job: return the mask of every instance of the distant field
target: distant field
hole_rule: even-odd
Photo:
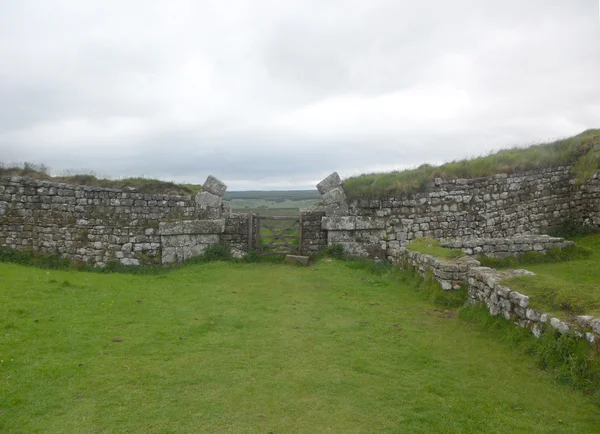
[[[279,202],[270,201],[262,199],[235,199],[227,202],[231,205],[233,209],[243,210],[258,209],[269,209],[273,208],[278,209],[294,208],[296,209],[315,206],[319,200],[310,199],[298,200],[287,200]]]
[[[232,211],[242,213],[252,213],[267,216],[299,216],[299,208],[281,208],[259,209],[238,209],[234,208]]]
[[[252,191],[226,192],[224,198],[232,207],[235,212],[251,212],[260,213],[264,215],[299,215],[299,208],[310,207],[316,205],[321,199],[317,190],[291,190],[287,191]]]
[[[285,191],[238,191],[226,192],[224,198],[226,201],[239,200],[262,200],[272,202],[283,202],[287,200],[293,201],[314,200],[320,200],[320,195],[317,190],[287,190]]]

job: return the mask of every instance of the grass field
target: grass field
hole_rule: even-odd
[[[162,433],[167,432],[302,433],[329,432],[450,433],[513,432],[542,433],[595,433],[600,426],[600,410],[587,395],[555,383],[552,376],[535,368],[531,359],[493,339],[483,331],[458,319],[454,311],[433,306],[408,272],[380,276],[336,262],[321,261],[309,268],[262,264],[210,263],[185,267],[166,273],[142,276],[45,270],[0,262],[0,433],[108,432]]]
[[[536,273],[536,276],[525,276],[512,278],[505,281],[506,285],[529,296],[531,305],[547,312],[557,313],[559,316],[588,314],[598,317],[600,313],[600,233],[595,233],[576,240],[576,245],[591,250],[591,255],[557,263],[525,264],[521,268],[525,268]]]

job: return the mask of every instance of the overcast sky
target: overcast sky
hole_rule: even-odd
[[[503,147],[544,141],[600,127],[600,25],[598,0],[220,0],[160,1],[138,0],[0,0],[0,161],[44,163],[56,173],[69,169],[85,170],[112,177],[141,175],[182,182],[202,183],[209,173],[227,182],[230,190],[310,188],[334,170],[344,177],[365,172],[397,169],[479,155]]]

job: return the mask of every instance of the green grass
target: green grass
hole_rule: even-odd
[[[407,249],[425,254],[428,254],[436,257],[449,259],[464,256],[464,253],[459,249],[451,249],[442,247],[440,242],[436,240],[429,238],[424,237],[422,238],[416,238],[406,245]]]
[[[122,189],[127,188],[135,188],[136,192],[145,193],[183,195],[195,195],[202,189],[200,185],[190,184],[182,184],[143,177],[131,177],[119,179],[110,179],[100,178],[93,174],[77,174],[58,176],[52,176],[48,174],[49,169],[44,165],[38,165],[30,163],[24,163],[21,165],[5,165],[0,162],[0,176],[10,176],[14,175],[55,182],[59,182],[76,185],[95,186],[101,187]]]
[[[579,182],[583,182],[600,169],[600,146],[600,129],[590,129],[578,135],[550,143],[536,145],[524,148],[516,147],[473,159],[454,161],[438,166],[425,164],[415,169],[382,173],[371,173],[348,178],[343,182],[344,190],[349,198],[378,198],[388,196],[395,196],[422,191],[436,178],[452,179],[481,177],[501,173],[512,173],[542,168],[561,166],[574,163],[574,172]]]
[[[195,432],[293,433],[335,432],[478,433],[483,432],[592,433],[600,426],[600,413],[590,397],[555,382],[553,377],[535,367],[535,360],[505,346],[477,328],[457,319],[453,309],[432,305],[422,283],[408,272],[388,273],[390,265],[320,261],[315,267],[301,268],[280,265],[213,262],[181,268],[165,274],[145,276],[54,271],[0,262],[0,432],[17,433],[92,432]]]
[[[571,260],[560,262],[521,264],[517,263],[513,264],[514,268],[522,264],[527,269],[534,272],[537,276],[522,276],[505,280],[504,284],[529,296],[531,305],[545,311],[564,316],[587,314],[600,317],[600,232],[576,240],[576,245],[581,249],[586,249],[588,254],[574,256]]]

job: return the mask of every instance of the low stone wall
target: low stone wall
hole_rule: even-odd
[[[466,284],[471,304],[481,303],[488,307],[490,314],[494,316],[501,315],[520,327],[530,329],[536,337],[540,336],[545,327],[550,327],[563,334],[586,340],[590,343],[596,345],[600,344],[600,319],[589,316],[578,316],[569,321],[562,320],[542,311],[530,307],[528,296],[501,285],[501,281],[510,277],[534,274],[526,270],[505,270],[501,271],[486,267],[481,267],[479,261],[470,256],[466,256],[450,259],[439,258],[400,247],[397,261],[405,268],[412,269],[424,278],[434,278],[444,290],[457,289]]]
[[[466,255],[483,255],[494,258],[505,258],[511,256],[518,256],[526,252],[545,253],[551,249],[562,249],[566,247],[574,245],[573,241],[568,241],[561,238],[553,237],[546,235],[531,235],[529,236],[517,236],[509,238],[477,238],[465,240],[453,240],[442,243],[443,247],[454,249],[461,249]]]
[[[600,335],[600,319],[589,316],[578,316],[569,321],[565,321],[529,306],[529,297],[500,284],[503,279],[520,275],[534,274],[525,270],[514,270],[500,271],[486,267],[473,267],[469,269],[468,286],[469,296],[472,302],[481,302],[487,306],[491,315],[495,316],[500,315],[521,327],[530,329],[535,336],[539,337],[545,327],[551,327],[561,333],[584,339],[591,343],[598,343]]]
[[[404,248],[399,248],[397,261],[401,264],[403,268],[412,269],[424,278],[433,276],[440,285],[443,290],[459,289],[467,280],[470,267],[481,265],[478,261],[471,257],[467,256],[451,259],[440,258],[430,255],[414,251]]]

